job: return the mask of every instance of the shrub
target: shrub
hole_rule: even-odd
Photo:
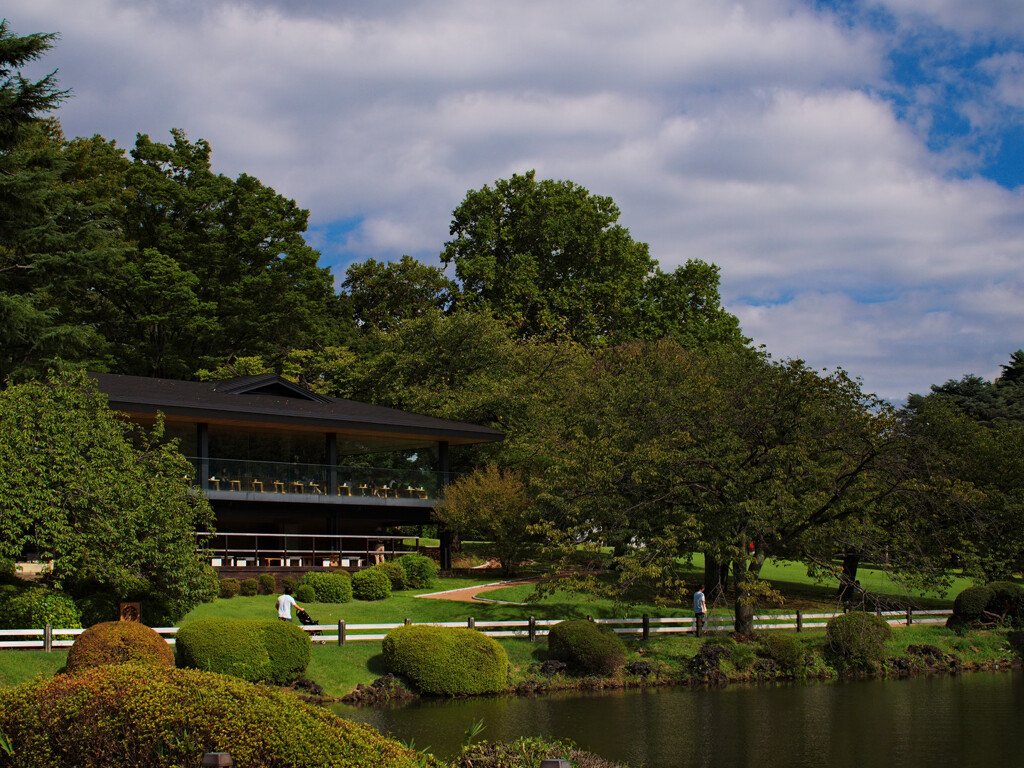
[[[316,593],[313,587],[308,584],[300,584],[295,591],[294,595],[296,600],[300,603],[309,603],[316,602]]]
[[[551,628],[548,637],[549,654],[554,658],[566,662],[579,672],[610,675],[625,663],[626,649],[623,643],[611,629],[587,620],[571,620],[558,623]]]
[[[223,599],[229,599],[237,595],[240,589],[240,585],[238,580],[234,578],[226,578],[220,580],[220,587],[219,596]]]
[[[96,592],[76,600],[76,604],[80,611],[82,625],[87,627],[104,622],[111,622],[119,620],[120,602],[113,594],[105,592]]]
[[[298,581],[295,577],[291,576],[284,576],[281,581],[282,583],[282,590],[286,590],[290,588],[294,592],[298,585]]]
[[[475,630],[412,625],[397,628],[388,633],[381,648],[388,672],[402,676],[424,693],[449,696],[491,693],[503,690],[507,686],[508,660],[505,650],[493,639]]]
[[[394,561],[384,561],[373,566],[372,569],[381,571],[386,574],[390,581],[392,592],[406,589],[406,576],[405,571],[400,564]]]
[[[739,644],[732,648],[728,657],[733,666],[738,670],[745,670],[749,669],[756,663],[757,657],[757,653],[755,648],[746,644]]]
[[[994,595],[987,605],[985,610],[998,615],[1002,617],[1004,621],[1017,625],[1024,623],[1024,587],[1014,582],[1000,581],[987,585]]]
[[[485,741],[467,746],[453,764],[453,768],[533,768],[548,759],[565,759],[572,765],[582,768],[619,768],[616,764],[607,761],[597,755],[578,748],[573,742],[566,740],[555,740],[543,737],[521,737],[511,742],[489,742]]]
[[[168,643],[152,629],[140,623],[124,621],[111,621],[94,625],[78,636],[68,653],[66,667],[67,672],[76,673],[91,667],[113,664],[136,663],[146,666],[174,667],[174,653]]]
[[[1024,631],[1019,630],[1008,633],[1008,641],[1011,647],[1020,657],[1024,658]]]
[[[263,594],[276,594],[276,580],[274,575],[265,573],[259,575],[258,580],[260,592]]]
[[[277,620],[241,620],[206,618],[185,625],[177,632],[177,653],[178,665],[229,675],[253,682],[264,681],[282,684],[299,677],[310,661],[310,641],[305,632],[291,623]]]
[[[256,578],[248,578],[241,581],[240,586],[240,595],[249,597],[257,595],[259,590],[259,584]]]
[[[868,612],[855,611],[835,617],[827,622],[826,637],[830,650],[844,661],[873,668],[886,657],[886,642],[891,636],[891,627],[881,618]]]
[[[981,586],[973,586],[965,589],[958,594],[954,601],[954,616],[963,621],[973,621],[981,619],[986,608],[995,595],[989,587]]]
[[[390,597],[391,591],[391,583],[387,575],[382,571],[370,568],[357,572],[352,578],[352,587],[354,596],[360,600],[381,600]]]
[[[429,588],[432,584],[439,571],[439,566],[431,559],[421,554],[407,554],[398,558],[396,562],[400,565],[405,573],[405,581],[409,588],[416,589],[422,589]]]
[[[82,627],[80,613],[74,601],[64,593],[41,586],[35,586],[22,591],[8,600],[2,619],[7,628],[41,628],[48,624],[55,628],[78,628]]]
[[[307,572],[303,579],[303,584],[311,587],[315,596],[308,602],[333,603],[342,603],[349,602],[353,595],[352,578],[347,572],[341,571],[334,572]]]
[[[145,668],[126,665],[93,668],[77,676],[61,675],[0,691],[0,729],[9,739],[19,766],[26,768],[98,768],[115,765],[154,768],[172,765],[198,766],[204,752],[231,752],[236,766],[254,766],[346,768],[440,766],[432,757],[406,749],[370,728],[341,719],[326,710],[304,704],[292,695],[227,677],[194,670]]]
[[[799,673],[803,671],[805,664],[805,653],[803,644],[793,635],[778,633],[772,633],[765,638],[762,645],[764,655],[774,660],[784,671],[792,673]]]

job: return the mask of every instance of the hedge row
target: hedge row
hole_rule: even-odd
[[[508,682],[508,658],[504,648],[493,639],[475,630],[437,627],[425,625],[411,625],[397,628],[389,632],[381,645],[387,671],[403,677],[423,693],[449,696],[494,693],[504,689]]]
[[[220,673],[254,682],[262,681],[276,684],[285,684],[297,679],[305,670],[311,658],[311,643],[307,634],[296,625],[278,620],[239,620],[216,618],[205,618],[189,623],[180,628],[176,636],[176,644],[178,665]]]

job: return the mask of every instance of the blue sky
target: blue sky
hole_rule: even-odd
[[[129,147],[138,131],[160,139],[174,126],[211,141],[217,171],[253,174],[311,211],[310,239],[340,279],[347,262],[408,254],[437,265],[452,210],[468,190],[534,167],[542,177],[569,179],[617,200],[624,223],[668,270],[694,257],[720,265],[723,299],[748,334],[778,357],[800,357],[820,367],[841,366],[863,379],[867,388],[893,400],[971,371],[991,378],[1024,341],[1024,278],[1024,4],[1017,0],[721,1],[579,0],[482,3],[477,0],[336,3],[316,0],[6,0],[4,12],[15,32],[59,31],[63,38],[41,67],[59,67],[61,82],[76,95],[60,112],[68,135],[101,134]]]

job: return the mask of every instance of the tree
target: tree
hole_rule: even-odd
[[[445,488],[443,501],[434,510],[435,518],[461,539],[471,531],[486,538],[490,543],[491,550],[502,566],[504,578],[509,578],[529,550],[532,541],[531,528],[538,519],[536,508],[527,494],[526,488],[518,473],[513,470],[502,470],[492,463],[461,477]]]
[[[957,380],[950,379],[942,385],[932,385],[930,394],[926,396],[911,394],[908,398],[908,408],[913,411],[918,409],[925,398],[941,398],[949,401],[971,417],[981,422],[994,422],[998,421],[1024,423],[1024,350],[1018,350],[1011,355],[1009,364],[1001,366],[1002,372],[993,382],[973,374],[968,374]]]
[[[392,330],[403,321],[422,316],[431,309],[442,312],[450,308],[458,293],[458,286],[446,277],[440,269],[425,265],[406,255],[398,262],[382,263],[372,259],[348,267],[342,288],[348,291],[356,324],[363,330],[375,329],[385,332]]]
[[[78,598],[99,592],[121,599],[144,599],[147,619],[155,623],[176,620],[209,593],[210,569],[197,558],[195,531],[211,530],[212,512],[203,495],[187,482],[194,470],[173,445],[163,442],[161,423],[151,432],[137,429],[109,409],[91,381],[81,374],[52,374],[46,381],[14,385],[0,393],[0,558],[15,560],[30,555],[52,561],[55,580]]]
[[[620,211],[610,197],[594,195],[571,181],[537,180],[533,171],[470,192],[453,213],[449,239],[441,256],[444,265],[454,264],[467,307],[489,311],[511,327],[517,338],[566,338],[588,346],[624,340],[674,337],[689,343],[723,342],[744,344],[737,322],[718,304],[716,268],[694,261],[670,275],[660,272],[645,243],[633,241],[628,230],[617,223]]]

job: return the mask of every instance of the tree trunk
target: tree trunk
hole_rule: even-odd
[[[843,602],[854,597],[856,593],[856,579],[860,555],[856,552],[848,552],[844,554],[842,566],[842,571],[840,575],[840,584],[837,592],[840,602]]]
[[[729,562],[719,562],[711,553],[705,553],[704,581],[706,598],[709,603],[723,596],[727,587],[729,575]]]

